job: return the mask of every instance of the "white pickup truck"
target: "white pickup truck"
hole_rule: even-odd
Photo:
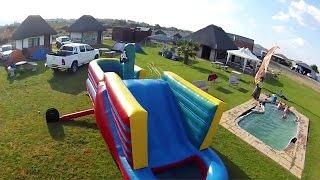
[[[77,71],[79,66],[89,63],[91,60],[99,58],[99,50],[97,49],[93,49],[90,45],[78,43],[72,43],[64,45],[57,51],[59,52],[48,54],[47,57],[46,66],[54,70],[54,71],[63,70],[69,70],[73,73]]]

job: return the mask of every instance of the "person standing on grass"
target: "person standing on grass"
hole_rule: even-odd
[[[265,77],[260,77],[260,79],[256,84],[256,86],[252,94],[252,96],[254,99],[258,101],[261,93],[262,85],[264,78]]]

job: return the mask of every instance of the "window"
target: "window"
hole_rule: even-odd
[[[67,51],[71,51],[72,52],[73,51],[73,47],[71,46],[62,46],[60,50]]]
[[[31,37],[33,38],[28,38],[28,47],[30,47],[39,46],[40,44],[40,37]]]
[[[93,51],[94,50],[91,46],[87,45],[84,47],[86,47],[86,51]]]
[[[71,40],[68,38],[61,38],[61,42],[66,42]]]
[[[79,48],[80,52],[85,52],[85,46],[80,46]]]

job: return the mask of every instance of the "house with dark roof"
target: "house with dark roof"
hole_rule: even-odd
[[[234,43],[239,49],[242,48],[248,48],[252,53],[254,45],[254,40],[246,37],[235,34],[229,33],[227,33],[228,35]]]
[[[129,27],[113,27],[112,32],[112,40],[119,42],[134,43],[139,43],[143,41],[149,36],[150,36],[152,32],[150,28],[142,27],[131,28]]]
[[[52,39],[52,35],[54,35],[58,33],[39,15],[31,15],[27,17],[13,33],[12,36],[13,44],[16,49],[22,50],[25,56],[32,59],[45,59],[45,55],[51,50]]]
[[[174,41],[179,41],[182,37],[183,36],[179,33],[175,33],[172,37],[173,37]]]
[[[190,39],[199,44],[201,49],[197,52],[197,56],[201,58],[206,59],[213,61],[220,60],[226,60],[227,54],[227,50],[236,50],[238,49],[233,42],[222,28],[214,25],[210,25],[193,33],[185,39]]]
[[[102,44],[102,34],[104,30],[105,32],[105,27],[96,19],[93,16],[89,15],[83,15],[72,24],[68,27],[68,32],[70,32],[70,39],[74,42],[84,43],[92,45],[101,44]]]
[[[265,54],[265,52],[269,51],[268,50],[259,44],[254,44],[252,53],[260,59],[264,59],[263,58]]]
[[[163,30],[159,29],[158,30],[154,30],[153,33],[153,35],[164,34],[162,35],[167,35]]]

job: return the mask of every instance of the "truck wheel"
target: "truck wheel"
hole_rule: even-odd
[[[98,59],[99,58],[98,54],[96,55],[95,55],[94,59]]]
[[[75,60],[72,64],[70,69],[72,73],[75,73],[78,69],[78,64]]]
[[[59,111],[57,109],[53,108],[49,108],[46,112],[46,119],[47,123],[56,122],[60,121],[59,120]]]

